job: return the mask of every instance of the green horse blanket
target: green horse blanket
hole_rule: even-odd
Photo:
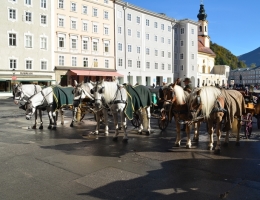
[[[73,105],[73,103],[74,95],[72,93],[74,88],[72,87],[66,87],[56,86],[52,86],[53,92],[54,101],[53,102],[53,110],[55,110],[55,111],[65,105]]]
[[[124,111],[128,119],[131,120],[133,119],[133,113],[141,108],[144,108],[152,105],[152,95],[149,89],[146,87],[142,85],[133,86],[129,85],[126,85],[125,88],[127,91],[127,104]]]

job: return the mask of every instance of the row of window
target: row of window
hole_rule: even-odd
[[[13,8],[9,8],[8,13],[8,19],[11,20],[15,21],[18,20],[17,11],[17,10]],[[26,11],[24,11],[24,15],[22,17],[23,21],[30,22],[30,24],[33,20],[32,16],[32,12]],[[40,24],[42,25],[46,25],[47,23],[47,15],[40,14]]]
[[[133,62],[130,58],[128,61],[127,59],[127,66],[130,68],[134,67],[133,66]],[[120,58],[118,60],[118,67],[123,67],[123,60],[124,59]],[[146,69],[151,69],[151,64],[150,62],[146,62]],[[141,68],[141,61],[137,61],[136,66],[137,68]],[[156,61],[154,64],[154,69],[159,69],[159,65]],[[161,65],[161,69],[160,67],[161,70],[165,70],[165,65],[163,62]],[[171,64],[168,64],[168,70],[172,70]]]
[[[29,59],[26,59],[25,62],[25,69],[28,70],[32,70],[33,68],[33,60]],[[17,69],[17,59],[10,59],[9,61],[9,65],[10,69]],[[40,69],[42,70],[46,70],[48,69],[47,62],[48,61],[43,60],[41,61],[40,62]]]
[[[33,48],[33,36],[29,34],[25,34],[24,37],[24,43],[26,48]],[[16,33],[9,33],[8,38],[9,36],[9,46],[17,46],[17,40],[18,42],[17,35]],[[40,39],[40,48],[43,49],[47,49],[47,37],[41,36]]]
[[[77,20],[78,19],[72,18],[70,22],[71,26],[70,25],[71,29],[78,29]],[[86,20],[82,20],[82,31],[89,31],[88,28],[89,30],[88,22]],[[98,33],[99,31],[99,27],[98,23],[93,23],[92,26],[92,32],[94,33]],[[61,27],[65,27],[65,19],[61,17],[59,17],[58,20],[58,26]],[[103,25],[103,34],[105,35],[109,35],[109,25]]]
[[[40,8],[46,9],[47,7],[47,0],[40,0]],[[33,0],[19,0],[20,1],[24,1],[24,4],[28,6],[32,6],[32,4]],[[13,0],[9,0],[9,2],[16,3],[18,3],[18,0]]]
[[[94,57],[93,62],[90,63],[89,58],[87,57],[83,57],[82,62],[82,66],[85,67],[98,67],[99,61],[96,57],[95,59]],[[71,59],[71,65],[74,66],[78,66],[78,60],[77,56],[72,56]],[[64,66],[65,64],[65,56],[61,55],[59,57],[59,64],[60,66]],[[105,68],[109,68],[109,61],[110,60],[106,59],[104,61],[104,66]]]

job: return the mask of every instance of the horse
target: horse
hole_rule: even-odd
[[[30,97],[31,97],[42,90],[42,87],[38,85],[30,84],[25,84],[19,83],[21,84],[15,84],[13,88],[14,98],[14,102],[17,106],[19,102],[27,102]],[[43,129],[42,112],[42,110],[41,109],[37,109],[39,112],[40,124],[39,129]],[[36,129],[37,123],[37,110],[35,113],[35,122],[33,126],[32,125],[32,129]],[[19,107],[22,109],[25,107],[22,105]]]
[[[88,104],[86,110],[90,113],[94,113],[97,124],[95,132],[95,134],[99,134],[100,122],[102,117],[104,118],[105,130],[105,134],[107,137],[109,133],[108,130],[109,130],[108,125],[108,119],[107,108],[101,109],[103,110],[97,110],[96,113],[93,109],[92,102],[94,102],[94,97],[92,93],[90,92],[93,87],[94,86],[90,83],[89,82],[85,83],[77,83],[76,79],[75,82],[74,80],[75,86],[73,91],[74,97],[74,104],[73,102],[74,108],[73,115],[73,119],[70,125],[72,128],[74,122],[77,121],[76,114],[80,108],[79,105],[83,102],[81,101],[86,100]]]
[[[169,104],[170,106],[170,114],[169,119],[170,121],[173,116],[175,120],[175,122],[177,135],[176,140],[174,146],[176,147],[180,147],[181,140],[181,136],[180,131],[181,133],[180,125],[180,121],[184,121],[184,124],[189,118],[187,101],[189,97],[189,93],[183,90],[184,89],[175,83],[164,87],[163,88],[164,97],[165,103],[164,106],[168,106],[166,105],[165,104]],[[191,127],[192,124],[194,125],[194,134],[193,141],[198,142],[199,138],[199,134],[200,122],[195,122],[195,123],[190,124],[186,124],[185,131],[187,135],[187,137],[186,148],[190,149],[191,147],[190,131]]]
[[[229,131],[231,130],[235,117],[239,120],[236,126],[237,130],[236,145],[239,146],[240,133],[241,123],[240,123],[242,116],[245,112],[245,104],[244,99],[241,93],[237,91],[233,90],[229,90],[221,89],[215,87],[209,86],[205,86],[191,93],[188,103],[189,112],[192,117],[191,123],[199,119],[203,118],[206,120],[208,127],[208,132],[210,136],[210,140],[208,145],[208,149],[211,150],[213,149],[213,139],[214,123],[215,127],[217,136],[217,143],[215,149],[215,153],[219,154],[221,150],[221,145],[220,138],[221,138],[222,122],[224,125],[224,130],[226,133],[225,141],[224,145],[227,146],[229,141]]]
[[[62,108],[73,104],[73,98],[72,94],[73,88],[71,87],[66,88],[62,88],[58,86],[52,86],[45,88],[41,91],[31,97],[27,102],[25,108],[26,106],[26,119],[30,121],[31,117],[39,106],[44,107],[46,108],[49,118],[49,124],[48,129],[51,129],[56,130],[58,113],[58,110],[60,110],[63,120],[63,113]],[[60,99],[62,95],[65,95],[65,96],[64,99]],[[66,96],[68,93],[70,95]],[[62,121],[63,125],[64,121]],[[66,89],[67,91],[64,90]]]
[[[129,101],[128,95],[129,89],[127,92],[127,87],[133,87],[131,86],[121,86],[114,82],[107,82],[103,80],[101,82],[97,82],[93,84],[94,88],[90,91],[94,94],[95,104],[95,108],[100,111],[104,106],[108,106],[112,113],[114,119],[115,131],[113,138],[114,142],[118,140],[119,129],[118,122],[118,113],[120,114],[122,126],[124,133],[123,142],[128,142],[128,137],[126,131],[126,117],[131,118],[131,114],[138,110],[141,121],[138,132],[141,133],[143,128],[142,124],[144,123],[142,115],[143,115],[143,108],[145,108],[147,115],[147,135],[150,134],[151,129],[150,128],[150,116],[151,118],[150,109],[150,105],[144,106],[144,103],[138,103],[136,98],[129,98],[134,101]],[[144,93],[148,92],[151,98],[151,92],[147,89],[142,91]],[[132,110],[128,113],[125,108],[131,108]],[[139,86],[135,86],[142,88],[146,86]],[[146,98],[142,100],[147,100]]]

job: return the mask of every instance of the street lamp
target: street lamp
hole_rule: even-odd
[[[128,84],[130,84],[130,72],[128,72]]]

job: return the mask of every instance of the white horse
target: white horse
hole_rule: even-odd
[[[66,106],[68,105],[63,105],[59,108],[54,108],[54,98],[53,87],[46,87],[48,88],[44,88],[41,92],[39,92],[31,97],[26,104],[26,119],[29,120],[36,110],[36,109],[38,106],[45,107],[47,111],[49,118],[49,124],[48,129],[51,129],[56,130],[58,113],[58,110],[60,110],[62,117],[62,124],[64,124],[62,106]],[[74,102],[70,102],[71,106],[73,103]],[[71,91],[71,96],[72,94],[72,89]]]
[[[94,97],[92,93],[90,92],[93,87],[94,86],[90,83],[77,83],[77,81],[74,81],[75,85],[75,87],[73,91],[74,97],[74,106],[73,119],[70,126],[73,127],[73,124],[76,120],[77,122],[76,114],[78,111],[78,109],[82,109],[78,106],[82,103],[82,100],[86,100],[89,102],[86,109],[87,111],[88,109],[89,113],[93,113],[94,111],[95,118],[97,122],[96,131],[95,129],[95,134],[99,134],[100,122],[101,117],[105,118],[104,119],[105,129],[105,133],[108,137],[109,132],[107,131],[109,130],[108,125],[108,119],[107,108],[104,108],[95,112],[93,109],[92,102],[94,103]]]
[[[121,86],[120,86],[115,82],[109,82],[103,81],[100,83],[93,84],[94,88],[91,90],[94,95],[96,109],[101,110],[104,106],[108,106],[110,109],[113,115],[115,128],[115,133],[113,139],[115,142],[118,138],[119,131],[118,120],[118,113],[120,114],[121,120],[121,125],[123,129],[124,133],[123,142],[127,142],[128,141],[128,137],[126,131],[126,118],[125,109],[128,102],[127,101],[127,92],[125,88]],[[146,107],[146,108],[148,124],[148,132],[150,135],[150,106]],[[139,132],[141,132],[143,127],[139,126]],[[141,114],[142,109],[140,107],[139,110]],[[140,117],[141,121],[141,125],[143,123],[142,121],[142,117]]]
[[[242,115],[245,111],[245,105],[244,100],[242,94],[237,91],[231,90],[221,90],[215,87],[207,86],[208,87],[203,87],[196,91],[192,93],[188,101],[188,104],[190,112],[194,121],[202,117],[206,120],[208,127],[208,132],[210,136],[210,141],[208,147],[211,151],[213,148],[213,132],[214,130],[213,125],[216,124],[217,143],[215,149],[215,153],[220,153],[221,145],[220,139],[221,137],[222,122],[224,122],[226,134],[225,141],[224,145],[227,145],[229,141],[229,132],[232,127],[231,123],[234,121],[235,115],[240,121]],[[239,134],[241,125],[239,120],[236,126],[237,132],[236,145],[239,146]]]
[[[38,85],[30,84],[25,84],[19,83],[21,84],[15,84],[13,88],[14,98],[14,102],[17,106],[19,102],[27,102],[29,98],[36,94],[42,90],[42,87]],[[39,112],[40,124],[39,129],[43,129],[42,112],[42,110],[41,109],[37,109]],[[35,123],[32,127],[32,129],[36,129],[37,123],[37,110],[35,113]],[[19,108],[22,108],[23,110],[23,105]]]

